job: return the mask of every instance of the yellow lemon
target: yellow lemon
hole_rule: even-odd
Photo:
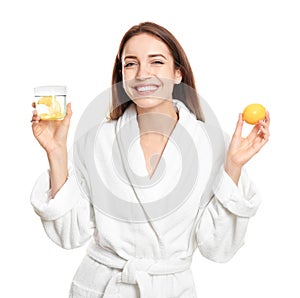
[[[39,104],[43,104],[49,107],[53,106],[52,105],[52,96],[45,96],[41,98],[40,98],[37,103]]]
[[[260,104],[250,104],[244,109],[243,114],[243,120],[249,124],[256,124],[261,120],[265,119],[266,115],[266,111],[265,107]]]

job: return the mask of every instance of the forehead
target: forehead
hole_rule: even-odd
[[[151,54],[162,54],[166,55],[171,56],[171,54],[168,47],[162,40],[155,36],[150,34],[145,33],[141,33],[130,38],[126,43],[123,50],[122,57],[124,57],[127,55],[141,56]]]

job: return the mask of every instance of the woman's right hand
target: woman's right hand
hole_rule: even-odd
[[[63,120],[41,120],[37,113],[36,108],[33,112],[32,121],[31,119],[32,125],[32,130],[35,137],[43,148],[44,148],[48,155],[49,155],[53,152],[61,149],[65,149],[67,145],[67,136],[70,124],[70,120],[72,115],[71,104],[72,103],[68,103],[66,109],[67,107],[66,115]],[[31,105],[35,108],[35,102]]]

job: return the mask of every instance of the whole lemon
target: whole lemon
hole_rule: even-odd
[[[243,120],[244,120],[249,124],[256,124],[261,120],[265,119],[266,115],[266,110],[264,106],[260,104],[250,104],[244,109],[243,114]]]

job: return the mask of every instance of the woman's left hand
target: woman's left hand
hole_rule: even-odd
[[[268,110],[266,113],[266,117],[264,120],[260,120],[253,128],[247,137],[243,138],[242,135],[242,130],[244,121],[242,118],[242,114],[239,114],[239,118],[237,123],[236,128],[231,140],[227,153],[225,164],[225,170],[237,184],[241,171],[242,166],[250,160],[255,154],[259,152],[262,147],[268,142],[270,134],[269,130],[270,120],[270,116]]]

